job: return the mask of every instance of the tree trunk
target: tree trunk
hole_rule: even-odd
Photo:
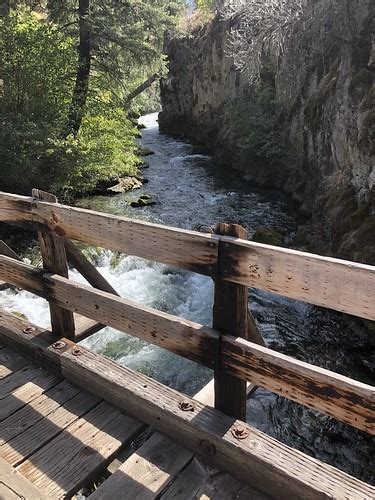
[[[66,136],[72,134],[76,137],[80,128],[84,114],[89,87],[89,81],[91,65],[91,29],[89,16],[90,10],[90,0],[79,0],[79,18],[80,32],[78,66],[76,80],[69,112],[66,132]]]
[[[140,85],[127,96],[124,102],[124,106],[127,107],[130,103],[130,102],[147,89],[159,78],[159,75],[156,73],[151,76],[144,82]]]

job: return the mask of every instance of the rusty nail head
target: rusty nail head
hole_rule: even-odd
[[[34,326],[29,325],[23,329],[23,333],[28,334],[32,333],[36,330]]]
[[[186,400],[184,401],[180,401],[178,405],[181,410],[184,411],[188,411],[193,412],[194,410],[194,406],[190,401],[186,401]]]
[[[74,349],[73,347],[72,353],[74,356],[78,356],[82,355],[84,351],[80,348],[79,347],[75,347]]]
[[[242,426],[239,425],[235,425],[231,430],[232,435],[237,439],[244,439],[248,437],[249,435],[249,430],[246,428]]]
[[[55,342],[56,343],[52,344],[52,346],[54,349],[61,349],[66,346],[65,342],[63,341],[59,341]]]

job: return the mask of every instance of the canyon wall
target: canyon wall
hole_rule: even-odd
[[[282,56],[277,59],[272,79],[267,71],[263,78],[269,86],[271,79],[277,105],[273,110],[277,134],[263,127],[265,136],[272,137],[272,160],[268,161],[268,153],[257,159],[245,153],[250,145],[237,125],[249,121],[254,130],[246,127],[246,134],[254,135],[257,130],[256,118],[267,114],[253,111],[252,86],[243,72],[237,70],[230,54],[230,36],[236,20],[223,20],[218,16],[204,26],[188,34],[171,37],[166,44],[170,65],[169,75],[161,82],[162,110],[159,118],[161,130],[177,135],[183,135],[208,148],[222,161],[260,185],[272,186],[286,190],[299,202],[302,210],[311,215],[310,222],[299,230],[299,239],[311,250],[375,264],[375,39],[374,0],[315,0],[311,3],[318,14],[310,16],[316,20],[319,13],[322,17],[318,22],[302,23],[287,40]],[[288,156],[274,143],[286,139]]]

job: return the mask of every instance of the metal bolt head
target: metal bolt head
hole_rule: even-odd
[[[180,401],[178,405],[181,410],[186,412],[188,411],[193,412],[194,410],[195,409],[193,404],[189,401],[185,400],[186,401]]]
[[[74,349],[73,347],[72,354],[75,356],[79,356],[83,354],[84,352],[81,348],[77,347],[75,347]]]
[[[23,329],[23,333],[27,334],[31,334],[31,333],[35,332],[36,328],[30,325],[29,325]]]
[[[56,341],[53,345],[52,343],[52,348],[57,350],[61,349],[66,346],[66,343],[64,341],[58,340],[60,341]]]
[[[241,440],[247,438],[249,435],[249,430],[246,428],[240,425],[235,425],[237,426],[232,427],[231,432],[233,436],[234,437]]]

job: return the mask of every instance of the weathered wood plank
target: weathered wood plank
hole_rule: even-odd
[[[34,414],[37,413],[41,418],[23,432],[19,434],[0,447],[0,455],[9,463],[13,466],[17,466],[27,459],[33,460],[33,455],[51,440],[64,431],[67,427],[96,406],[100,400],[93,395],[82,390],[74,391],[73,385],[66,388],[67,396],[68,400],[63,403],[61,397],[58,402],[49,397],[38,406],[34,405],[30,409],[28,404],[26,409],[31,416],[35,420]],[[11,419],[6,419],[3,424]],[[70,453],[68,448],[65,453]]]
[[[2,240],[0,240],[0,253],[1,255],[5,255],[16,260],[22,261],[21,257],[15,252]]]
[[[215,293],[213,311],[213,327],[222,334],[233,335],[237,337],[247,338],[249,332],[248,315],[248,287],[223,281],[220,274],[215,280]],[[215,368],[214,382],[215,392],[215,407],[230,416],[246,421],[246,403],[247,399],[246,386],[246,381],[234,377],[227,373],[221,362],[221,357],[220,355],[219,362]],[[216,228],[216,234],[227,235],[238,238],[247,238],[247,231],[239,225],[231,224],[218,224]],[[223,245],[220,241],[219,246],[219,270],[223,259]]]
[[[228,372],[235,376],[250,380],[254,383],[311,408],[318,410],[341,421],[365,431],[371,434],[375,434],[375,387],[354,380],[344,376],[295,359],[239,338],[234,339],[229,336],[224,336],[221,341],[222,351],[222,362]]]
[[[0,412],[0,421],[5,419],[18,410],[26,405],[49,389],[55,386],[61,381],[61,377],[39,369],[39,374],[30,380],[26,380],[17,388],[9,392],[9,387],[4,391],[9,393],[1,401]],[[3,383],[12,378],[12,376],[8,376],[3,382]],[[1,391],[4,389],[0,385]],[[26,372],[26,373],[30,374],[30,372]]]
[[[94,287],[100,290],[117,295],[119,295],[117,292],[110,284],[100,273],[96,268],[83,254],[77,247],[74,243],[69,240],[65,240],[65,247],[69,263]]]
[[[83,340],[87,338],[101,330],[106,327],[94,320],[85,317],[78,314],[74,314],[75,324],[75,341],[78,342]]]
[[[219,272],[223,279],[240,284],[273,292],[277,294],[361,317],[366,319],[375,320],[375,267],[368,265],[315,255],[294,250],[270,246],[248,241],[240,241],[230,237],[223,237],[220,243],[224,245],[224,252]]]
[[[16,371],[25,367],[29,362],[22,356],[18,353],[14,351],[9,348],[5,348],[0,350],[0,380],[6,377]]]
[[[81,356],[74,356],[72,347],[75,345],[66,339],[67,346],[65,350],[54,350],[49,346],[53,340],[43,329],[28,337],[28,344],[30,351],[36,349],[40,360],[54,361],[66,377],[85,388],[89,384],[92,391],[126,412],[134,415],[157,430],[171,437],[184,446],[200,454],[208,460],[241,479],[251,483],[253,487],[282,499],[287,499],[294,495],[308,499],[340,497],[355,498],[372,498],[375,493],[374,488],[338,470],[285,445],[257,430],[187,397],[148,378],[143,375],[118,365],[110,360],[81,348],[82,352]],[[12,338],[14,343],[24,346],[26,336],[20,327],[24,321],[14,317],[8,318],[15,323],[11,327],[1,312],[0,317],[0,338]],[[248,437],[240,441],[232,436],[231,429],[238,424],[244,426],[249,433]],[[180,400],[186,400],[195,406],[194,412],[186,412],[179,408]]]
[[[0,221],[21,225],[32,222],[40,229],[68,239],[86,242],[94,245],[164,263],[207,275],[213,275],[216,271],[218,244],[218,236],[206,234],[130,219],[52,203],[37,201],[32,198],[4,193],[0,193]]]
[[[147,454],[145,458],[144,453],[144,445],[140,448],[108,479],[101,485],[95,493],[90,496],[90,499],[105,500],[110,500],[114,498],[120,498],[125,490],[129,498],[142,498],[142,500],[154,499],[161,491],[167,482],[185,466],[192,456],[192,452],[184,448],[174,441],[156,432],[147,442]]]
[[[58,305],[79,313],[99,322],[130,334],[210,367],[213,367],[218,351],[218,344],[219,334],[210,328],[133,302],[93,288],[66,279],[57,275],[44,274],[41,270],[20,262],[16,262],[4,256],[0,256],[0,276],[4,277],[10,282],[16,284],[29,291],[53,301]]]
[[[21,409],[11,415],[0,423],[0,455],[2,454],[1,450],[3,445],[17,436],[25,432],[35,424],[82,391],[80,389],[73,386],[64,379],[62,382],[35,399]]]
[[[154,433],[145,443],[114,472],[110,478],[106,480],[90,498],[101,500],[116,498],[121,496],[121,492],[127,491],[129,498],[156,498],[159,494],[168,484],[193,458],[193,452],[183,447],[162,434]],[[196,394],[194,398],[203,403],[213,405],[214,386],[213,380]]]
[[[66,255],[64,241],[61,237],[38,231],[38,236],[44,267],[48,272],[55,273],[68,279],[68,268]],[[50,311],[52,330],[55,333],[73,340],[75,333],[74,320],[72,312],[56,304],[51,300],[49,305]],[[33,188],[32,193],[34,200],[45,200],[53,203],[57,203],[57,199],[55,196]]]
[[[4,460],[0,457],[0,500],[47,500],[47,497],[33,486],[30,482]]]
[[[0,254],[2,255],[6,255],[17,260],[23,260],[2,240],[0,240]],[[0,281],[0,291],[3,291],[10,288],[11,285],[1,280]]]
[[[58,498],[71,495],[100,470],[115,454],[120,448],[144,427],[142,423],[121,413],[120,411],[104,402],[102,402],[82,417],[71,424],[60,434],[18,467],[20,473],[51,498]]]
[[[195,457],[182,473],[165,491],[160,498],[164,500],[172,500],[176,499],[180,500],[203,499],[211,499],[230,500],[237,499],[245,487],[245,484],[226,473],[208,467],[197,457]],[[253,500],[265,500],[269,497],[249,487],[247,493],[247,498]]]

